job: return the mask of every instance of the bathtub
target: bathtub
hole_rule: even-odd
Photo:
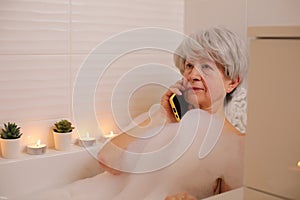
[[[53,189],[59,188],[79,180],[95,176],[103,172],[99,166],[98,162],[90,154],[85,148],[73,145],[70,151],[62,152],[56,151],[52,149],[48,149],[46,154],[37,156],[23,155],[18,159],[0,159],[1,179],[0,196],[0,200],[13,200],[23,199],[36,193],[40,193],[42,191],[47,191]],[[237,189],[207,198],[204,200],[216,200],[220,199],[225,200],[243,200],[243,188]],[[96,150],[101,147],[101,143],[92,148]]]
[[[85,148],[75,145],[73,145],[70,151],[57,151],[52,149],[48,149],[45,155],[28,155],[24,153],[17,159],[6,159],[0,158],[0,172],[1,176],[0,181],[0,199],[3,200],[20,199],[33,193],[54,188],[57,188],[80,179],[91,177],[102,172],[97,161],[93,158]]]
[[[244,188],[242,187],[237,189],[236,189],[217,195],[203,199],[204,200],[243,200],[244,198]]]
[[[58,188],[64,190],[66,185],[74,185],[78,188],[78,184],[74,183],[81,179],[86,182],[90,182],[90,179],[86,179],[84,178],[101,176],[104,174],[98,175],[104,171],[102,171],[97,160],[89,153],[92,151],[98,152],[103,143],[98,143],[94,146],[89,148],[89,152],[87,149],[73,144],[71,151],[57,151],[49,148],[47,153],[43,155],[32,155],[24,154],[18,159],[14,159],[10,160],[6,159],[0,159],[0,170],[1,176],[0,199],[2,200],[7,199],[12,200],[26,199],[44,191],[46,192],[50,190]],[[190,117],[186,120],[182,120],[182,124],[190,124],[191,120],[194,119],[194,115],[198,115],[199,111],[195,110],[190,112],[185,116]],[[219,196],[215,196],[210,198],[224,199],[224,195],[229,195],[228,199],[239,199],[237,198],[230,198],[233,193],[224,193]],[[154,195],[157,191],[163,198],[167,195],[164,190],[160,190],[157,186]],[[134,179],[133,186],[140,187],[140,179]],[[198,152],[200,144],[194,143],[195,147],[191,153],[193,154],[195,149]],[[177,128],[178,124],[168,126],[170,132],[173,128]],[[173,184],[168,177],[165,180],[169,183]],[[94,188],[102,184],[93,184]],[[92,190],[99,192],[99,187]],[[160,134],[163,136],[167,136],[167,134]],[[196,164],[193,169],[198,166]],[[85,190],[79,190],[81,191],[86,192]],[[153,179],[152,174],[151,175],[151,179]],[[70,190],[66,190],[68,193]]]

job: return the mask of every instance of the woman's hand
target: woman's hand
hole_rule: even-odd
[[[165,115],[168,123],[170,123],[177,122],[175,117],[172,111],[172,109],[170,105],[169,100],[172,94],[176,93],[178,95],[183,95],[183,91],[187,88],[184,87],[186,80],[183,79],[177,82],[169,88],[167,92],[161,97],[161,105],[163,109]]]
[[[182,193],[173,194],[175,195],[170,195],[165,198],[165,200],[197,200],[197,198],[191,195],[190,195],[186,192],[180,192]]]

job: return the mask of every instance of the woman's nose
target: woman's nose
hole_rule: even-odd
[[[200,81],[204,78],[202,78],[202,74],[200,72],[197,68],[193,68],[188,75],[188,80],[191,81]]]

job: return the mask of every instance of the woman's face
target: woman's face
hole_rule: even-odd
[[[195,107],[214,113],[218,110],[223,107],[225,97],[227,93],[232,91],[231,86],[232,81],[227,77],[225,76],[223,67],[208,59],[202,59],[192,62],[186,59],[185,65],[184,74],[183,72],[184,80],[184,86],[186,89],[184,93],[186,101]]]

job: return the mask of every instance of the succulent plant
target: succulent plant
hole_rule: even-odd
[[[67,120],[63,120],[65,119],[61,120],[60,121],[55,123],[54,126],[55,124],[55,128],[53,130],[58,133],[68,133],[72,131],[75,127],[72,127],[72,123]]]
[[[1,137],[3,139],[16,139],[21,137],[22,135],[22,133],[20,131],[20,127],[14,123],[7,122],[9,123],[5,124],[4,123],[4,128],[2,128]]]

